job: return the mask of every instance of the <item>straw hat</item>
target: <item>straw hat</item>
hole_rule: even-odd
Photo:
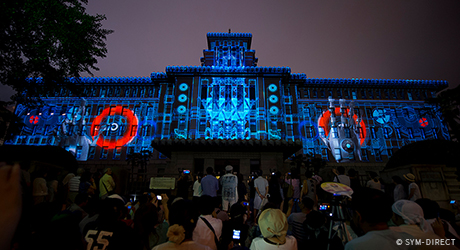
[[[415,182],[415,177],[412,173],[408,173],[408,174],[403,175],[405,179],[411,182]]]

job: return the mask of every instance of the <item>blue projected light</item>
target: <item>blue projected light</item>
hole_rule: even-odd
[[[179,89],[182,91],[186,91],[188,88],[188,84],[184,83],[182,83],[179,85]]]
[[[275,92],[277,90],[277,86],[274,84],[270,84],[268,88],[270,92]]]
[[[271,114],[275,115],[279,113],[279,109],[277,107],[273,106],[274,107],[271,107],[269,111],[270,111]]]
[[[313,122],[306,120],[308,121],[302,121],[298,126],[298,132],[301,136],[303,140],[313,141],[319,138],[319,133],[317,125],[315,122]],[[312,129],[314,130],[312,131],[306,131],[306,133],[312,133],[310,137],[308,136],[304,136],[301,129],[305,127],[308,127],[309,130]],[[314,135],[313,133],[314,131]]]
[[[187,108],[184,106],[182,105],[178,107],[177,110],[178,113],[183,114],[187,111]]]
[[[269,101],[272,103],[274,103],[278,102],[278,97],[274,95],[272,95],[269,97]]]
[[[185,94],[181,94],[181,96],[180,94],[178,98],[179,102],[183,102],[187,101],[187,96]]]

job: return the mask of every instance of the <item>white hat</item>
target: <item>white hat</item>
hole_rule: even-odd
[[[225,168],[226,171],[232,171],[233,169],[234,168],[230,165],[227,165]]]

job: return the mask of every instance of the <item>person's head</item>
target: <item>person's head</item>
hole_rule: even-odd
[[[105,174],[111,175],[112,173],[112,172],[111,168],[105,168],[104,171]]]
[[[416,203],[412,201],[406,200],[398,200],[392,205],[393,217],[392,216],[393,223],[399,226],[404,224],[409,225],[418,225],[422,231],[427,232],[429,229],[430,225],[425,221],[422,207]]]
[[[413,173],[409,173],[402,176],[406,179],[406,181],[410,183],[415,182],[415,175],[411,174]]]
[[[215,209],[215,200],[213,197],[206,195],[202,195],[200,198],[199,207],[200,213],[203,215],[210,215]]]
[[[208,167],[206,170],[206,172],[208,175],[212,175],[213,173],[213,168],[212,167]]]
[[[124,205],[125,205],[123,201],[117,198],[109,198],[109,197],[103,200],[102,200],[100,204],[101,206],[99,211],[100,211],[99,219],[102,221],[114,221],[121,220],[122,218]]]
[[[400,184],[404,184],[404,182],[400,176],[392,176],[392,178],[393,182],[397,185]]]
[[[239,203],[236,203],[232,205],[230,209],[230,219],[235,223],[240,224],[244,224],[247,219],[247,210],[244,206]]]
[[[370,178],[376,181],[378,180],[378,174],[375,172],[370,172],[369,174]]]
[[[307,213],[306,219],[303,223],[303,225],[307,232],[308,231],[312,231],[321,228],[326,222],[326,218],[321,212],[313,210],[308,215]]]
[[[255,176],[257,177],[261,177],[263,175],[263,171],[260,169],[256,171],[255,172]]]
[[[171,242],[178,244],[182,243],[185,239],[191,239],[198,219],[199,214],[195,210],[193,204],[188,200],[181,199],[174,202],[171,206],[169,216],[169,222],[170,226],[167,233],[167,236]]]
[[[345,168],[343,166],[339,166],[337,169],[337,170],[340,175],[344,175],[345,173]]]
[[[270,208],[272,209],[267,209],[262,212],[261,213],[258,220],[259,227],[262,234],[265,239],[276,244],[284,244],[286,241],[286,237],[288,226],[287,220],[285,214],[279,209],[274,209]]]
[[[348,170],[348,176],[351,177],[356,177],[357,172],[356,171],[355,169],[351,168]]]
[[[234,168],[230,165],[227,165],[225,168],[226,173],[232,173],[233,169]]]
[[[314,202],[310,197],[306,196],[305,196],[303,197],[302,198],[301,207],[302,209],[307,211],[308,212],[309,212],[313,210]]]
[[[429,219],[438,218],[439,216],[440,207],[438,203],[435,201],[431,200],[427,198],[422,198],[415,201],[415,203],[416,203],[422,208],[424,216],[425,219]]]
[[[370,188],[362,188],[353,193],[352,198],[351,206],[354,211],[353,222],[356,227],[366,233],[369,231],[387,229],[387,222],[391,219],[392,215],[392,199],[388,195],[381,191],[376,189]]]
[[[158,210],[156,206],[152,203],[148,203],[142,206],[141,206],[137,209],[133,219],[134,223],[134,228],[136,232],[140,235],[147,235],[152,232],[155,232],[155,226],[159,224],[158,214]]]
[[[81,176],[84,172],[85,174],[85,170],[82,168],[78,168],[77,171],[77,175]]]

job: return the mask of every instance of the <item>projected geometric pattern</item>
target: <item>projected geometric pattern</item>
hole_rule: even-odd
[[[251,47],[252,35],[248,33],[208,33],[208,48],[204,50],[200,66],[167,66],[165,72],[153,72],[150,77],[95,77],[81,78],[80,84],[84,87],[85,99],[71,97],[66,88],[58,89],[52,97],[43,98],[45,105],[30,108],[18,103],[15,113],[22,119],[24,126],[21,133],[4,144],[47,145],[58,145],[74,153],[78,160],[106,159],[124,160],[127,153],[151,150],[151,140],[159,139],[283,140],[303,140],[303,153],[333,161],[382,161],[391,156],[394,151],[411,142],[429,139],[449,139],[449,134],[439,110],[423,101],[434,94],[437,89],[448,86],[446,81],[362,79],[320,79],[308,78],[305,74],[291,73],[290,67],[258,67],[255,52]]]

